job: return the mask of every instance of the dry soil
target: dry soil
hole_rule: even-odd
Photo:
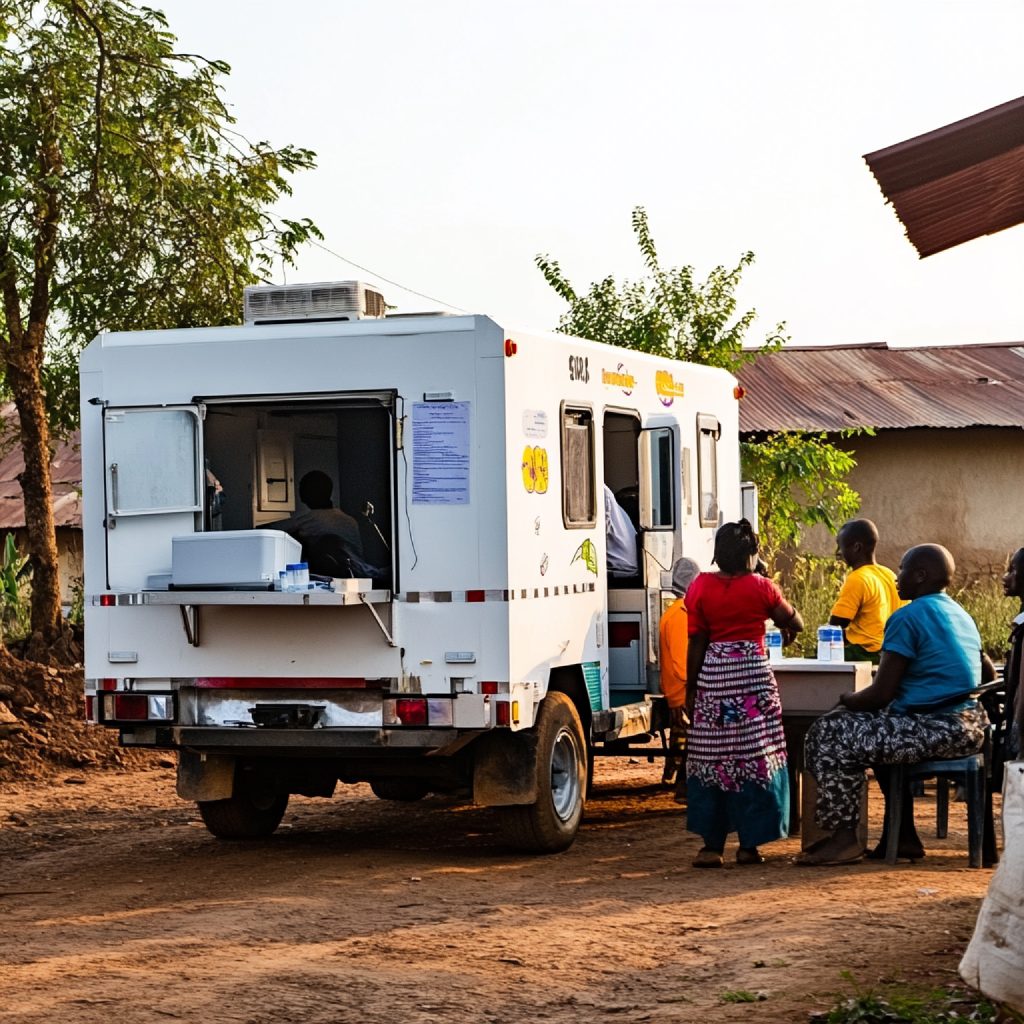
[[[49,779],[0,786],[0,1021],[21,1024],[131,1024],[172,1020],[280,1024],[575,1021],[667,1022],[802,1021],[850,990],[842,971],[866,988],[893,983],[939,988],[951,984],[992,872],[967,869],[963,804],[953,804],[949,840],[933,840],[933,801],[919,800],[918,819],[930,853],[922,863],[815,869],[794,866],[797,839],[768,846],[765,866],[698,871],[689,864],[700,842],[685,831],[685,811],[657,784],[660,768],[643,761],[601,762],[583,828],[570,851],[551,857],[524,857],[503,846],[493,813],[451,798],[430,797],[415,806],[378,801],[365,786],[345,787],[332,801],[294,798],[279,832],[267,841],[220,842],[204,831],[193,806],[176,800],[171,762],[130,770],[74,770]],[[871,811],[877,834],[877,798]]]

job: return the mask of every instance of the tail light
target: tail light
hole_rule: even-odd
[[[383,725],[388,726],[453,727],[453,701],[448,698],[402,697],[385,701],[383,707]]]
[[[87,694],[84,698],[84,718],[87,723],[97,723],[97,709],[96,696],[92,694]]]
[[[151,693],[104,692],[97,695],[100,700],[100,720],[105,723],[119,723],[172,722],[176,720],[174,693],[155,694]]]

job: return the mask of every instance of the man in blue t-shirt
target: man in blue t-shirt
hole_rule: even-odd
[[[912,603],[893,613],[886,623],[879,669],[870,688],[842,695],[839,708],[817,720],[806,738],[806,763],[817,784],[816,822],[833,833],[801,854],[797,862],[812,865],[842,864],[859,860],[865,853],[856,836],[865,769],[873,765],[885,790],[886,765],[966,756],[982,748],[987,718],[970,693],[982,682],[995,677],[994,667],[982,650],[977,628],[967,612],[944,592],[955,570],[951,554],[941,545],[925,544],[908,549],[901,562],[896,584],[901,598]],[[914,859],[924,855],[911,819],[900,837],[900,855]],[[874,854],[884,850],[884,836]]]

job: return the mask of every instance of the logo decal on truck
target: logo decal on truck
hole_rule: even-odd
[[[577,382],[588,383],[590,378],[589,371],[589,357],[570,355],[568,360],[569,368],[569,379],[573,382]]]
[[[672,405],[676,397],[684,397],[684,382],[676,381],[670,371],[658,370],[655,376],[655,389],[661,403],[667,407]]]
[[[632,374],[625,370],[624,364],[619,363],[614,371],[602,370],[602,383],[606,385],[621,388],[624,394],[627,396],[631,395],[636,384],[636,380]]]

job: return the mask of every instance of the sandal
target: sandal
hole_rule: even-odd
[[[808,850],[801,853],[795,858],[795,864],[802,866],[837,866],[859,862],[864,856],[865,851],[862,849],[854,852],[846,852],[834,855],[819,851]]]
[[[756,847],[748,848],[741,847],[737,850],[735,859],[738,865],[759,865],[765,863],[765,858]]]
[[[723,861],[722,852],[705,847],[698,852],[691,865],[696,868],[719,868],[723,866]]]

